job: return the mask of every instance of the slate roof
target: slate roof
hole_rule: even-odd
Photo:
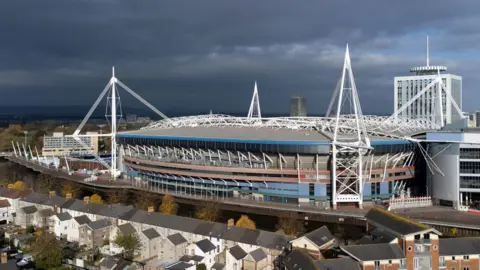
[[[87,226],[93,230],[101,229],[112,225],[110,221],[107,219],[101,219],[103,220],[98,220],[87,224]]]
[[[352,270],[360,270],[360,266],[359,263],[354,260],[350,258],[338,258],[336,259],[328,259],[316,261],[315,264],[320,270],[347,270],[345,269]]]
[[[49,208],[47,209],[43,209],[39,211],[39,215],[44,218],[46,218],[54,215],[55,214],[53,210]]]
[[[240,246],[236,245],[235,246],[229,249],[230,254],[237,260],[240,260],[244,258],[247,254]]]
[[[63,212],[59,214],[58,213],[57,217],[60,221],[64,221],[69,220],[72,218],[70,214],[67,212]]]
[[[179,233],[176,233],[167,237],[170,242],[175,246],[177,246],[186,242],[188,241]]]
[[[136,231],[134,227],[129,223],[126,223],[118,226],[117,227],[122,234],[125,235],[132,234],[136,233]]]
[[[317,270],[318,268],[315,264],[315,263],[311,256],[310,256],[305,252],[304,251],[295,249],[296,250],[292,250],[289,254],[287,254],[283,261],[286,267],[286,269],[291,270]]]
[[[370,245],[358,245],[346,246],[340,247],[344,252],[356,259],[360,261],[371,261],[384,260],[401,259],[406,258],[398,244],[372,244]]]
[[[158,233],[155,229],[152,228],[142,231],[143,235],[148,239],[150,240],[155,239],[155,238],[160,237],[160,233],[159,235]]]
[[[0,200],[0,208],[9,207],[11,206],[8,200],[6,199],[2,199],[4,200]]]
[[[259,248],[255,250],[250,252],[249,254],[255,262],[258,262],[268,257],[267,256],[267,255],[262,248]]]
[[[389,232],[382,228],[375,228],[375,229],[370,232],[370,233],[373,237],[375,242],[382,243],[388,243],[396,239],[397,237]]]
[[[203,240],[196,242],[196,244],[202,251],[202,252],[206,253],[211,251],[215,249],[216,248],[214,244],[209,240],[207,239],[203,239]]]
[[[480,253],[480,238],[476,237],[468,237],[466,238],[445,238],[439,239],[439,250],[440,256],[471,255]]]
[[[36,212],[37,212],[37,208],[36,207],[32,205],[33,206],[29,206],[23,207],[20,209],[26,214],[32,214]]]
[[[1,188],[0,191],[0,196],[5,198],[16,199],[23,198],[27,196],[29,194],[33,192],[33,191],[29,189],[27,190],[18,190],[5,188]]]
[[[214,263],[212,267],[210,268],[213,270],[223,270],[225,269],[225,265],[220,263]]]
[[[180,262],[175,263],[166,267],[165,269],[172,270],[184,270],[189,268],[193,266],[193,264],[189,264],[185,262],[180,261]]]
[[[189,255],[186,255],[182,256],[179,260],[179,261],[188,262],[193,261],[198,262],[202,261],[204,257],[196,255],[191,256]]]
[[[326,226],[323,226],[319,228],[304,235],[304,236],[320,248],[321,247],[331,241],[334,240],[334,237]]]
[[[378,207],[374,207],[368,211],[365,217],[367,221],[376,227],[380,227],[394,235],[398,236],[402,236],[432,229],[428,226],[403,217]]]
[[[91,221],[86,215],[83,215],[76,217],[73,219],[77,221],[76,222],[80,225],[87,224],[91,222]]]

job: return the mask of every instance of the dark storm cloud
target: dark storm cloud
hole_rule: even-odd
[[[424,37],[429,32],[432,38],[432,61],[449,66],[450,70],[464,77],[464,97],[472,96],[477,81],[475,68],[479,62],[478,54],[471,57],[456,57],[463,52],[474,52],[479,49],[480,36],[476,31],[480,6],[479,1],[437,1],[435,5],[421,1],[301,1],[208,1],[4,1],[0,3],[0,90],[3,95],[0,104],[42,103],[90,104],[108,81],[111,66],[115,64],[119,78],[162,110],[173,108],[190,108],[208,111],[247,110],[254,80],[258,80],[263,111],[286,112],[290,95],[303,95],[307,97],[310,111],[318,113],[324,112],[339,76],[345,43],[350,42],[352,50],[352,60],[364,112],[391,112],[393,100],[393,76],[407,73],[408,67],[424,64]],[[467,101],[464,107],[471,110],[476,105]]]

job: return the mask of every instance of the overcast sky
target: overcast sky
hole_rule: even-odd
[[[480,107],[478,86],[480,82],[480,0],[396,1],[374,0],[300,1],[224,1],[182,1],[82,0],[0,1],[0,105],[91,105],[108,81],[113,64],[118,78],[161,110],[188,109],[219,112],[242,111],[247,112],[255,80],[258,81],[261,105],[264,112],[288,112],[289,98],[295,94],[307,97],[309,113],[324,113],[341,72],[345,44],[349,42],[355,77],[364,113],[391,113],[393,109],[393,77],[407,74],[410,67],[426,64],[426,34],[430,36],[431,65],[447,65],[450,72],[463,77],[463,110],[470,111]],[[138,102],[127,98],[127,92],[120,92],[125,106],[140,106]]]

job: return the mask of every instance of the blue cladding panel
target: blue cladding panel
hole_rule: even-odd
[[[364,196],[369,196],[373,195],[371,193],[371,183],[366,183],[365,185],[364,183],[364,188],[363,192]]]
[[[381,182],[380,185],[380,194],[388,194],[388,182]]]
[[[300,183],[299,185],[298,183],[299,188],[298,195],[303,196],[309,196],[309,184],[307,183]]]
[[[271,193],[271,194],[288,195],[297,196],[299,192],[299,185],[297,184],[283,183],[269,183],[267,188],[263,187],[258,189],[260,192]],[[307,187],[307,194],[308,192],[308,185]]]
[[[426,139],[429,140],[449,141],[463,141],[464,139],[463,133],[455,132],[430,132],[432,133],[427,133]]]
[[[324,184],[315,184],[314,189],[314,195],[317,196],[327,196],[326,185]]]

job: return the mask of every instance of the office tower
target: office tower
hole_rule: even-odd
[[[394,78],[394,115],[405,118],[422,119],[429,120],[437,124],[442,127],[446,124],[449,124],[463,118],[462,107],[462,77],[447,73],[447,67],[443,66],[430,66],[428,48],[428,37],[427,40],[427,62],[426,66],[414,67],[410,69],[410,72],[415,74],[408,76],[399,76]]]
[[[306,105],[306,99],[303,97],[292,97],[290,101],[290,116],[293,117],[305,117],[307,116]]]

